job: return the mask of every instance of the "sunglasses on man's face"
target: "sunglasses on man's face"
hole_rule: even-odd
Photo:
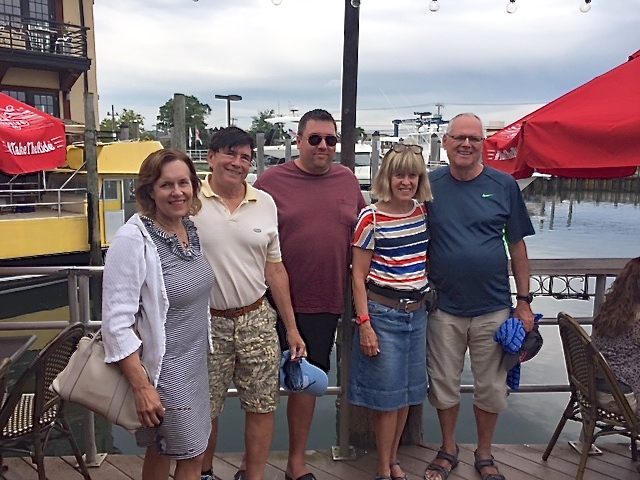
[[[317,146],[321,143],[323,139],[328,147],[335,147],[338,141],[337,137],[333,135],[323,136],[316,134],[312,134],[307,137],[307,140],[310,146]]]
[[[413,144],[411,144],[395,143],[392,148],[394,152],[399,153],[403,153],[408,150],[416,154],[421,154],[423,151],[423,147],[419,145]]]

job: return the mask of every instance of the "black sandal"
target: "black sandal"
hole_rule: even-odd
[[[483,480],[506,480],[504,476],[498,472],[499,473],[493,473],[487,474],[483,476],[481,472],[482,468],[486,468],[490,467],[494,468],[498,471],[498,468],[494,461],[494,457],[492,455],[491,458],[479,460],[475,459],[474,463],[474,467],[479,474]]]
[[[408,480],[406,473],[401,476],[395,476],[394,477],[392,473],[390,474],[391,480]],[[395,466],[397,466],[401,468],[400,465],[400,461],[396,460],[390,463],[390,470]]]
[[[445,452],[442,447],[438,452],[435,459],[426,467],[424,475],[424,479],[427,479],[427,471],[436,471],[442,480],[447,480],[448,477],[451,471],[456,468],[459,462],[458,457],[459,453],[459,449],[456,444],[456,454],[454,455]],[[446,460],[452,467],[448,470],[443,466],[434,462],[439,459]]]

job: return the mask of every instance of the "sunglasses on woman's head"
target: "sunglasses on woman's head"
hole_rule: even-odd
[[[416,154],[421,154],[423,150],[423,147],[419,145],[413,144],[411,144],[395,143],[392,148],[394,152],[398,153],[402,153],[408,150],[409,150]]]
[[[308,143],[312,146],[318,146],[324,138],[324,140],[327,146],[332,147],[336,146],[338,141],[337,137],[333,135],[323,136],[316,134],[312,134],[307,137]]]

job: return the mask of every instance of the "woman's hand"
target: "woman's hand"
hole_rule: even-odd
[[[364,323],[359,326],[360,343],[362,351],[366,356],[370,357],[374,357],[380,353],[377,336],[371,325],[370,321]]]
[[[146,427],[151,427],[161,424],[165,411],[163,407],[158,393],[155,387],[147,382],[147,384],[134,389],[134,398],[139,421]]]
[[[138,353],[135,352],[117,363],[131,386],[134,396],[138,417],[142,425],[149,428],[161,424],[165,411],[161,402],[160,397],[156,389],[150,382],[146,371],[143,367]]]

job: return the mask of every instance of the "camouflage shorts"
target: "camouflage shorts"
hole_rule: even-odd
[[[236,318],[212,317],[212,337],[214,353],[209,356],[208,364],[211,399],[211,411],[214,418],[218,416],[223,408],[227,390],[232,380],[237,389],[242,408],[250,413],[267,413],[275,410],[280,402],[278,374],[280,361],[280,351],[276,329],[276,313],[266,300],[259,308]]]

